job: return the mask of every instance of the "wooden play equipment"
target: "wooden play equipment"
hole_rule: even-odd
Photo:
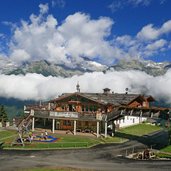
[[[28,115],[23,119],[21,120],[17,126],[18,130],[17,138],[16,136],[15,138],[11,144],[11,146],[18,145],[20,145],[25,146],[25,142],[30,142],[31,144],[31,138],[29,133],[30,131],[29,126],[31,125],[32,121],[32,117],[30,114]]]

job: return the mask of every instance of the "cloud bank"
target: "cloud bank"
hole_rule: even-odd
[[[93,92],[98,93],[102,92],[102,89],[107,87],[116,93],[125,93],[125,88],[129,88],[129,93],[141,93],[149,95],[150,94],[157,99],[164,100],[169,103],[171,102],[171,93],[170,89],[171,85],[171,69],[163,76],[154,77],[140,71],[131,71],[124,71],[120,72],[116,71],[108,72],[105,74],[102,72],[86,73],[80,76],[74,76],[70,78],[53,77],[51,76],[47,77],[37,74],[27,74],[26,76],[20,75],[19,76],[13,75],[0,75],[0,96],[3,97],[11,98],[11,97],[23,100],[30,100],[28,99],[37,100],[46,100],[54,98],[63,93],[69,92],[72,93],[76,91],[76,85],[78,80],[81,88],[81,92]]]

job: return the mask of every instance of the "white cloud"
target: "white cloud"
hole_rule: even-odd
[[[67,3],[63,0],[52,0],[52,4],[51,2],[52,7],[58,6],[56,7],[64,8],[66,4]]]
[[[59,25],[56,19],[51,15],[44,16],[43,14],[48,11],[48,6],[40,4],[40,15],[37,16],[33,14],[30,17],[30,22],[24,21],[21,22],[21,26],[16,28],[13,35],[12,39],[10,43],[10,48],[11,56],[13,53],[13,51],[22,50],[28,53],[30,57],[29,60],[40,60],[45,59],[49,61],[54,62],[58,64],[64,64],[69,66],[73,66],[80,63],[86,57],[90,59],[98,58],[102,62],[108,64],[114,61],[115,49],[111,46],[110,42],[106,40],[110,34],[113,23],[111,19],[106,17],[102,17],[96,20],[92,20],[89,15],[82,13],[76,13],[67,17],[61,25]],[[20,57],[17,59],[12,56],[11,58],[11,59],[24,61],[29,58],[25,58],[21,59]]]
[[[11,59],[17,63],[20,63],[24,61],[28,61],[30,58],[30,56],[25,50],[21,49],[17,49],[13,51],[11,55]]]
[[[161,40],[158,40],[153,43],[147,45],[146,48],[148,50],[153,51],[158,50],[164,47],[167,43],[167,41],[163,39],[159,39]]]
[[[161,34],[163,34],[171,32],[171,20],[169,20],[163,24],[160,30]]]
[[[149,24],[143,27],[140,32],[137,33],[137,38],[144,40],[154,40],[158,38],[164,34],[170,33],[171,31],[171,20],[169,20],[163,24],[160,28],[157,28],[153,27],[153,24]]]
[[[40,11],[40,13],[43,14],[47,13],[49,9],[48,4],[41,4],[39,5]]]
[[[168,47],[170,50],[171,48],[171,42],[170,40]]]
[[[117,0],[113,0],[111,4],[108,5],[108,7],[111,11],[113,13],[119,10],[130,7],[139,7],[144,6],[142,7],[147,7],[152,4],[152,1],[154,2],[154,0]],[[164,4],[166,1],[167,0],[157,0],[160,4]]]
[[[160,4],[162,5],[168,0],[160,0]]]
[[[145,26],[138,32],[136,36],[125,35],[117,37],[114,40],[114,46],[117,47],[123,51],[124,57],[135,58],[139,57],[144,58],[149,58],[155,54],[156,55],[161,53],[159,52],[163,52],[166,51],[170,49],[169,42],[169,37],[168,35],[171,31],[171,20],[167,20],[160,28],[155,28],[152,23]],[[167,33],[167,37],[166,35]]]
[[[116,42],[120,44],[121,45],[127,46],[128,47],[133,46],[137,44],[136,40],[132,38],[132,37],[128,35],[126,35],[122,36],[116,37]]]
[[[122,1],[113,1],[112,3],[108,5],[108,7],[111,11],[113,13],[120,9],[122,9],[124,6]]]
[[[80,13],[76,13],[73,15],[68,16],[63,24],[59,27],[59,31],[63,37],[67,41],[65,45],[68,55],[77,57],[77,58],[81,56],[85,56],[91,59],[98,56],[103,63],[108,63],[112,60],[114,52],[113,48],[112,47],[108,41],[105,41],[105,37],[106,39],[110,34],[111,27],[113,23],[111,19],[103,17],[104,18],[100,18],[97,20],[91,20],[89,15],[87,15]],[[103,60],[104,58],[105,56],[105,60]],[[81,30],[80,28],[81,25]]]
[[[129,3],[135,6],[139,6],[140,5],[145,6],[149,6],[151,4],[152,0],[128,0],[128,4]]]
[[[0,39],[3,39],[5,36],[3,33],[0,33]]]
[[[150,40],[157,39],[159,37],[160,33],[158,29],[157,28],[153,28],[153,25],[151,24],[144,26],[141,30],[137,35],[138,38],[144,40]]]
[[[102,88],[108,87],[116,93],[124,93],[127,86],[129,89],[130,93],[141,93],[150,94],[157,99],[163,99],[167,101],[167,102],[171,102],[171,94],[170,90],[171,84],[171,69],[163,76],[153,77],[143,72],[137,71],[130,71],[116,72],[118,71],[108,72],[105,74],[101,72],[87,73],[83,75],[79,76],[74,76],[71,78],[52,77],[52,76],[47,77],[37,74],[28,74],[24,76],[22,75],[17,76],[15,75],[0,75],[0,97],[6,97],[10,98],[11,97],[20,99],[24,100],[28,99],[39,100],[45,100],[57,97],[60,93],[69,92],[71,93],[76,91],[76,85],[79,80],[81,92],[102,92]]]

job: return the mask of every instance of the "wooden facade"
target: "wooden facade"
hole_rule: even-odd
[[[103,93],[82,93],[78,92],[72,93],[67,93],[57,98],[37,106],[33,105],[34,106],[26,106],[25,112],[30,112],[36,118],[52,119],[52,131],[54,132],[55,129],[62,130],[68,130],[73,131],[75,135],[77,131],[78,132],[95,132],[98,136],[103,130],[106,137],[108,123],[112,121],[113,124],[118,117],[122,117],[125,112],[129,115],[137,115],[140,117],[143,115],[149,117],[152,115],[147,112],[153,111],[149,103],[154,101],[153,97],[149,96],[145,96],[137,94],[118,94],[110,93],[109,89],[105,89]],[[131,113],[132,109],[137,109],[138,112]]]

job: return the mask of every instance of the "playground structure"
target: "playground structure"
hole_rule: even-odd
[[[20,145],[25,146],[25,142],[30,142],[31,144],[32,139],[31,134],[32,134],[29,129],[30,124],[31,126],[32,121],[32,117],[30,114],[28,115],[22,120],[21,120],[17,126],[18,131],[17,138],[16,136],[14,140],[11,144],[11,146],[16,145]]]
[[[11,146],[18,145],[20,145],[25,146],[25,142],[27,142],[31,143],[32,141],[39,142],[53,142],[57,140],[58,139],[52,136],[48,136],[48,133],[46,131],[40,135],[36,135],[31,131],[30,130],[30,126],[31,128],[33,116],[29,114],[30,115],[28,115],[18,123],[17,127],[18,131],[17,138],[16,136],[14,140],[11,144]]]
[[[44,137],[40,136],[36,136],[36,138],[35,136],[33,141],[40,142],[53,142],[57,140],[58,139],[52,136],[42,136]]]

